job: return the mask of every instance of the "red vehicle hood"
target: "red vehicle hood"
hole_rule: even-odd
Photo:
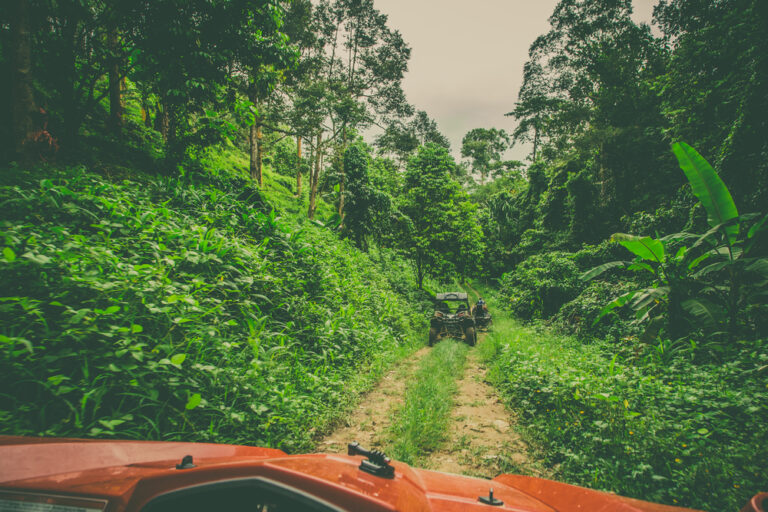
[[[642,511],[657,512],[690,510],[645,502],[537,478],[514,475],[502,475],[490,481],[412,468],[394,461],[395,477],[391,480],[360,471],[361,457],[324,454],[288,455],[280,450],[254,447],[197,443],[29,438],[0,436],[0,499],[12,499],[26,496],[53,495],[92,500],[108,511],[139,510],[152,499],[173,490],[207,483],[254,477],[265,478],[296,489],[347,510],[452,511],[480,511],[499,510],[523,512],[610,511]],[[504,505],[492,506],[478,502],[478,497],[488,495],[490,487]],[[196,467],[177,470],[176,465],[187,455],[192,455]]]

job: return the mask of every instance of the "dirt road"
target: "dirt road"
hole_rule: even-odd
[[[385,435],[395,412],[402,405],[406,384],[413,375],[421,360],[428,352],[430,348],[424,347],[402,362],[395,368],[385,375],[374,389],[361,399],[360,407],[337,429],[318,443],[318,451],[330,453],[346,453],[348,443],[355,441],[359,442],[363,447],[381,449],[385,447]]]
[[[420,466],[439,471],[489,478],[504,472],[515,472],[529,474],[538,474],[527,454],[527,448],[514,430],[515,418],[500,400],[495,391],[485,380],[486,370],[476,350],[472,349],[468,355],[463,375],[457,376],[457,392],[445,441],[438,450],[428,454],[415,454]],[[359,407],[346,423],[318,443],[318,452],[344,453],[348,442],[357,441],[367,448],[385,449],[392,440],[389,427],[397,418],[397,412],[403,403],[405,391],[409,382],[414,376],[421,360],[431,350],[425,346],[385,376],[376,388],[363,398]],[[480,344],[485,337],[481,333]]]

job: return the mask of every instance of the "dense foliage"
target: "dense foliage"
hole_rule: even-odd
[[[758,440],[768,435],[765,419],[766,386],[758,368],[767,365],[768,351],[765,344],[741,343],[727,363],[690,365],[693,349],[690,343],[668,343],[651,352],[639,356],[632,338],[627,338],[618,345],[601,341],[587,345],[572,338],[557,336],[538,328],[517,328],[514,337],[491,336],[492,342],[483,348],[491,369],[490,378],[521,414],[527,439],[540,449],[546,466],[553,468],[558,479],[652,501],[710,510],[736,510],[764,486],[767,450]]]
[[[660,501],[721,510],[741,503],[765,475],[766,361],[768,290],[768,3],[762,0],[658,0],[652,27],[632,20],[632,0],[560,0],[549,19],[551,29],[532,42],[517,99],[508,114],[518,122],[513,132],[481,127],[466,132],[457,161],[433,118],[407,102],[402,87],[411,49],[371,0],[71,1],[15,0],[0,4],[0,114],[0,149],[2,254],[0,258],[0,375],[3,433],[201,439],[309,448],[315,431],[329,424],[348,400],[372,381],[423,320],[424,290],[475,277],[498,286],[499,306],[538,326],[513,339],[493,338],[494,381],[522,406],[520,413],[547,464],[567,480]],[[505,150],[519,141],[533,145],[528,163],[505,160]],[[544,323],[574,338],[545,336]],[[362,140],[373,126],[381,129],[371,145]]]
[[[165,179],[138,176],[132,180],[108,181],[83,169],[27,173],[15,168],[13,183],[2,186],[0,200],[7,212],[2,223],[4,249],[0,269],[2,336],[2,425],[5,433],[75,436],[100,435],[141,438],[234,441],[307,449],[313,431],[329,422],[354,390],[358,371],[368,372],[407,340],[410,329],[421,322],[376,263],[333,235],[311,224],[300,226],[275,216],[256,191],[239,180],[213,182],[205,176]]]
[[[561,1],[550,18],[551,30],[532,43],[517,104],[510,114],[520,121],[515,140],[534,140],[534,162],[527,171],[528,184],[510,193],[491,190],[480,198],[487,206],[486,234],[504,247],[487,253],[484,267],[491,277],[499,277],[510,307],[524,318],[554,318],[559,325],[582,336],[622,333],[606,327],[618,318],[596,321],[594,291],[611,291],[603,305],[632,309],[638,314],[633,326],[621,321],[627,333],[641,326],[642,342],[693,337],[757,339],[765,336],[759,317],[765,312],[763,259],[768,253],[761,230],[768,190],[765,172],[753,174],[764,163],[765,141],[757,142],[763,126],[747,119],[739,104],[758,94],[765,56],[755,54],[765,41],[764,9],[755,2],[660,2],[653,13],[662,37],[655,37],[648,27],[631,21],[631,1],[605,3],[594,0]],[[631,255],[610,250],[575,269],[571,263],[588,247],[617,234],[611,239],[624,245],[638,258],[634,265],[613,262]],[[717,193],[682,160],[689,149],[720,185]],[[601,284],[573,281],[574,270],[583,273],[599,265]],[[712,48],[714,33],[740,33],[725,49]],[[691,145],[675,144],[677,161],[668,147],[683,135]],[[723,64],[722,58],[740,47],[739,58]],[[658,248],[641,252],[646,241]],[[733,161],[756,163],[733,168]],[[550,306],[554,292],[564,296]],[[701,78],[723,72],[717,80]]]

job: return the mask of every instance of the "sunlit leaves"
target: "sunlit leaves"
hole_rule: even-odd
[[[185,406],[185,409],[190,410],[197,408],[202,402],[202,397],[200,393],[191,394]]]
[[[4,257],[7,262],[11,263],[15,261],[16,260],[16,256],[14,251],[9,247],[4,247],[2,252]]]
[[[611,240],[619,243],[636,255],[646,260],[660,263],[664,261],[665,255],[664,245],[661,241],[648,237],[643,237],[621,233],[617,233],[612,236]]]

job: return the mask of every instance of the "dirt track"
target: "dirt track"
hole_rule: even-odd
[[[406,384],[417,368],[422,357],[428,353],[429,348],[424,347],[402,362],[394,369],[385,375],[374,389],[361,399],[360,407],[349,417],[345,423],[318,443],[318,451],[333,453],[346,453],[348,442],[358,441],[365,448],[383,448],[384,436],[390,423],[393,414],[403,402]]]
[[[421,454],[424,468],[445,472],[491,478],[502,472],[523,472],[529,474],[537,474],[528,457],[526,447],[512,427],[516,420],[501,402],[495,391],[485,380],[486,371],[476,351],[472,349],[468,356],[464,372],[457,382],[458,390],[447,440],[439,450],[428,454]],[[431,350],[425,346],[387,374],[374,389],[363,398],[359,407],[345,424],[318,443],[318,451],[344,454],[348,442],[357,441],[367,448],[386,449],[388,428],[396,411],[403,403],[406,386],[418,367],[419,361]]]
[[[458,393],[455,399],[449,442],[445,443],[442,450],[432,453],[427,460],[426,467],[439,471],[491,478],[504,471],[508,471],[510,466],[517,467],[530,465],[526,452],[526,447],[512,427],[515,421],[498,397],[494,389],[484,381],[486,370],[480,361],[476,352],[472,351],[468,356],[464,374],[458,382]]]

